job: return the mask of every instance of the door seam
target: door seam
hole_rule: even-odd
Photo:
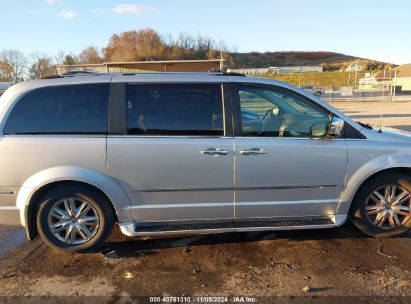
[[[236,149],[235,140],[233,136],[233,143],[232,141],[233,151],[233,219],[235,222],[236,218],[236,154],[237,156]]]

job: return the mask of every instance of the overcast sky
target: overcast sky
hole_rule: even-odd
[[[176,36],[181,31],[195,34],[200,33],[208,35],[217,40],[223,39],[230,45],[236,46],[239,52],[258,51],[332,51],[399,64],[411,62],[411,0],[313,0],[307,1],[299,0],[235,0],[155,0],[149,1],[117,0],[7,0],[0,3],[0,49],[18,49],[28,54],[35,51],[44,52],[54,56],[59,50],[76,53],[89,46],[104,47],[112,34],[130,30],[150,27],[162,34],[168,33]]]

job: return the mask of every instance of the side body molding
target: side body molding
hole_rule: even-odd
[[[368,178],[377,173],[388,169],[403,168],[411,168],[411,154],[393,153],[378,156],[365,163],[359,161],[356,164],[355,160],[349,158],[347,181],[346,187],[341,196],[341,203],[337,212],[339,214],[346,214],[349,210],[353,199],[356,193],[361,186]]]
[[[25,181],[18,194],[16,204],[20,211],[20,220],[22,225],[26,227],[28,206],[33,195],[38,189],[50,183],[62,181],[74,181],[86,183],[99,189],[110,199],[116,212],[119,222],[126,222],[135,221],[132,215],[131,204],[126,194],[118,182],[111,177],[101,172],[86,168],[73,166],[60,166],[46,169],[35,174]]]

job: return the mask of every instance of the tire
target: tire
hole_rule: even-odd
[[[105,241],[111,233],[115,222],[115,218],[111,203],[106,197],[97,191],[89,189],[85,187],[73,186],[60,186],[49,191],[41,201],[37,215],[37,228],[42,239],[52,248],[75,252],[93,251],[98,249]]]
[[[363,232],[374,237],[389,237],[401,235],[411,228],[411,177],[403,174],[389,173],[390,174],[380,175],[366,182],[358,191],[353,201],[350,211],[350,217],[354,225]],[[404,199],[398,199],[404,195]]]

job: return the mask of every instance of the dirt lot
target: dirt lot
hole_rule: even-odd
[[[181,296],[185,295],[212,296],[245,296],[256,297],[257,303],[274,301],[272,297],[277,296],[276,302],[300,301],[331,302],[376,302],[383,303],[394,300],[398,303],[411,302],[411,233],[398,238],[388,239],[375,239],[365,236],[349,225],[340,229],[230,234],[174,237],[162,239],[142,238],[125,238],[116,231],[102,253],[82,254],[65,254],[50,250],[38,239],[30,243],[24,242],[24,232],[8,227],[0,227],[0,294],[4,296],[28,296],[24,298],[0,298],[0,303],[9,300],[43,302],[47,300],[71,303],[75,300],[69,296],[85,295],[84,301],[115,303],[128,303],[133,300],[146,303],[150,302],[149,296]],[[383,125],[392,126],[411,131],[411,102],[402,101],[383,105],[384,113]],[[374,123],[379,119],[380,103],[335,102],[335,106],[358,120]],[[198,300],[209,302],[205,299],[191,298],[191,302]],[[349,296],[366,296],[360,300]],[[309,288],[308,292],[302,292],[305,287]]]
[[[396,102],[381,102],[377,101],[363,102],[334,102],[330,104],[342,111],[355,120],[359,120],[363,122],[367,122],[373,125],[379,126],[381,114],[382,112],[382,126],[396,128],[411,132],[411,97],[404,96],[396,98],[400,100]]]

